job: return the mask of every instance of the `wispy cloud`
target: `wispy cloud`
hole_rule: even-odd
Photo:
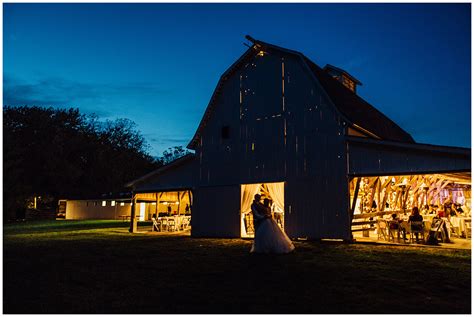
[[[100,109],[100,106],[110,106],[110,98],[115,98],[118,96],[144,96],[151,97],[166,94],[172,91],[151,83],[136,83],[122,84],[102,83],[96,84],[80,82],[62,78],[45,78],[31,82],[15,78],[5,74],[3,83],[4,87],[4,105],[17,106],[21,106],[28,105],[62,107],[80,107],[86,113],[95,113],[101,116],[111,116],[110,112],[106,110]],[[85,105],[94,105],[94,109],[88,107]]]
[[[187,136],[173,136],[161,135],[157,133],[145,133],[144,136],[147,140],[156,145],[160,145],[160,147],[165,146],[177,146],[181,145],[186,144],[190,141],[191,137]]]

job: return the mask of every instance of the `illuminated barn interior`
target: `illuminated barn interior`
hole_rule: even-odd
[[[423,218],[425,234],[429,233],[434,218],[442,211],[450,227],[449,236],[470,238],[471,180],[471,173],[461,173],[429,174],[356,177],[350,182],[352,225],[352,232],[356,238],[377,238],[380,234],[381,221],[391,221],[394,214],[404,217],[410,215],[413,208],[417,206]]]

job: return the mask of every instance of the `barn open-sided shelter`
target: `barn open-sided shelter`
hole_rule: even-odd
[[[188,148],[195,152],[128,184],[137,197],[145,193],[188,191],[191,205],[192,221],[191,235],[198,237],[251,237],[253,228],[249,219],[250,204],[256,192],[272,199],[279,222],[289,236],[293,238],[303,237],[312,239],[331,238],[348,240],[352,238],[352,224],[358,200],[362,199],[361,180],[371,182],[370,200],[378,205],[377,212],[406,208],[419,203],[419,189],[425,178],[429,185],[430,200],[444,199],[437,185],[440,177],[442,187],[450,179],[450,185],[444,188],[464,188],[463,204],[470,203],[470,149],[454,147],[419,144],[403,129],[359,96],[356,87],[362,83],[344,70],[331,65],[321,68],[301,53],[247,37],[251,44],[246,52],[224,72],[220,79]],[[387,182],[398,182],[406,181],[403,194],[396,194],[403,187]],[[132,232],[136,226],[132,220]],[[439,175],[434,180],[430,175]]]

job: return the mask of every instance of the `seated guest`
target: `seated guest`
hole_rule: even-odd
[[[424,205],[422,211],[422,213],[428,215],[430,211],[429,205]]]
[[[399,227],[399,222],[402,221],[398,218],[398,214],[395,214],[395,213],[390,216],[392,216],[392,220],[391,220],[389,225],[390,229],[398,229]]]
[[[447,217],[452,216],[456,216],[456,214],[453,208],[452,209],[452,204],[450,203],[446,203],[445,205],[444,203],[445,216]]]
[[[416,207],[413,207],[411,215],[409,217],[409,222],[414,221],[423,221],[423,217],[420,215],[418,207],[414,206]]]
[[[459,216],[459,213],[458,213],[456,205],[453,202],[450,207],[450,213],[449,211],[450,216],[455,216],[453,217]]]
[[[409,217],[409,222],[421,222],[423,221],[423,217],[420,215],[418,207],[414,206],[416,207],[413,207],[411,215]],[[409,230],[422,230],[423,226],[423,224],[418,225],[410,224]],[[415,235],[417,243],[418,243],[419,239],[418,237],[419,233],[415,231]]]
[[[399,215],[394,213],[393,215],[392,213],[392,219],[389,223],[389,229],[392,230],[399,230],[399,232],[402,232],[403,238],[404,240],[408,239],[406,237],[407,228],[403,225],[405,224],[402,219],[401,219],[397,216]]]
[[[430,205],[430,210],[429,214],[436,214],[436,206],[434,205]]]
[[[377,205],[375,199],[372,203],[372,207],[371,208],[372,210],[376,210],[377,209]]]

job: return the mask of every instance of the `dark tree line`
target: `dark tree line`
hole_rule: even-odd
[[[123,191],[125,183],[143,175],[162,165],[162,160],[151,157],[147,152],[148,148],[145,140],[132,121],[125,119],[102,122],[96,117],[80,114],[79,109],[61,109],[24,106],[26,107],[3,107],[3,156],[4,219],[12,219],[26,207],[31,197],[41,196],[44,207],[54,208],[58,198],[65,197],[91,197],[103,193]]]

